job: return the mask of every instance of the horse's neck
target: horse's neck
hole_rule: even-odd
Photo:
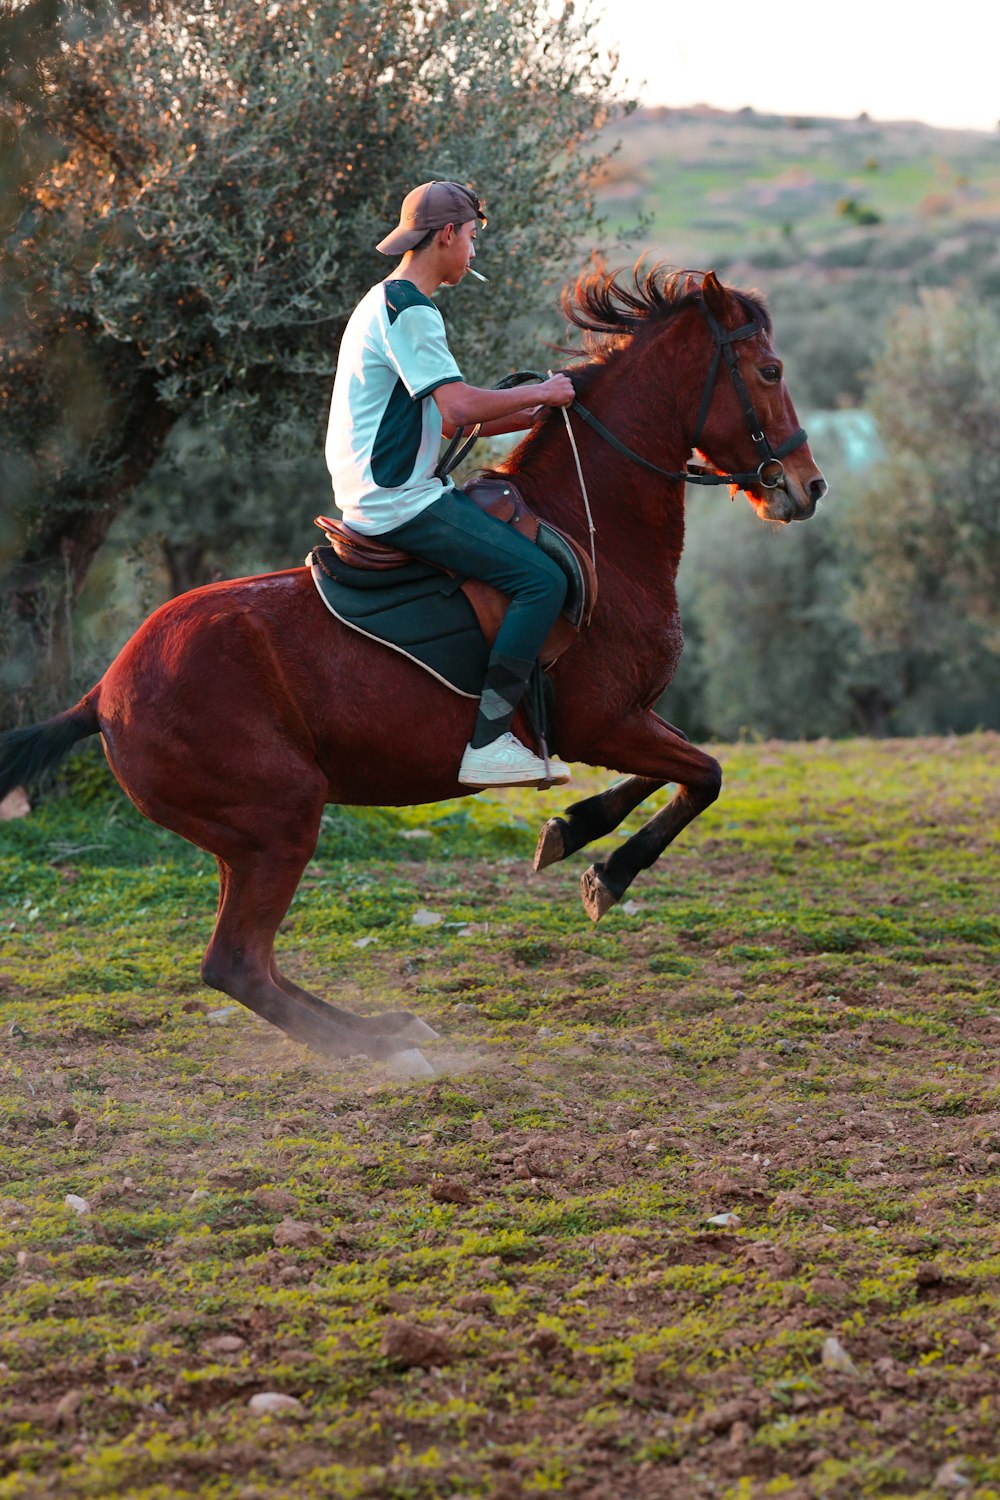
[[[629,583],[657,595],[667,589],[671,595],[684,537],[684,484],[651,473],[617,451],[576,415],[570,418],[594,527],[600,574],[602,561]],[[584,403],[607,428],[643,457],[673,472],[682,472],[689,451],[682,422],[660,390],[654,417],[652,395],[643,400],[642,375],[623,357],[618,367],[595,380]],[[548,430],[527,448],[513,476],[521,482],[531,505],[546,519],[565,530],[589,550],[587,504],[581,490],[571,440],[560,412],[548,417]]]

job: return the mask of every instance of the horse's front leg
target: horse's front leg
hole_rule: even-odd
[[[559,815],[549,819],[541,829],[533,860],[534,871],[539,871],[577,851],[596,839],[612,832],[643,801],[665,783],[661,780],[631,775],[602,792],[570,806]]]
[[[669,803],[603,863],[596,863],[583,874],[581,885],[583,905],[595,923],[621,899],[639,871],[653,864],[679,832],[719,796],[722,774],[719,762],[694,746],[651,711],[623,721],[592,753],[594,760],[612,769],[633,772],[628,781],[609,791],[633,798],[632,808],[642,799],[634,794],[645,784],[651,789],[672,781],[678,788]]]
[[[561,815],[549,819],[541,829],[533,861],[534,871],[539,871],[586,846],[590,842],[611,832],[645,799],[666,783],[662,778],[631,775],[603,792],[567,807]],[[689,743],[684,733],[649,711],[643,717],[651,717],[684,744]]]

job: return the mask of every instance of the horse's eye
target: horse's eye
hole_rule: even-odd
[[[760,373],[763,379],[771,383],[776,383],[782,378],[782,370],[780,366],[773,364],[761,367]]]

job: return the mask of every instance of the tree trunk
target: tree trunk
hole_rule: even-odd
[[[117,461],[107,463],[108,480],[67,497],[65,503],[51,508],[31,537],[21,559],[10,568],[0,587],[16,617],[29,628],[36,652],[48,662],[41,674],[53,698],[62,701],[70,687],[73,671],[72,613],[90,569],[106,539],[113,522],[126,507],[133,492],[151,470],[177,417],[156,400],[151,380],[119,435]]]
[[[896,703],[883,685],[875,685],[852,689],[850,695],[857,714],[860,719],[863,732],[869,737],[878,738],[885,738],[890,733],[890,715]]]
[[[204,542],[175,543],[168,538],[163,538],[162,549],[169,576],[171,597],[173,597],[218,580],[224,576],[216,564],[210,561],[208,545]]]

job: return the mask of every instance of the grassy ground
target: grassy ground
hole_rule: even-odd
[[[576,899],[582,856],[533,878],[527,872],[535,828],[556,800],[527,793],[399,813],[330,813],[318,856],[281,937],[288,971],[356,1010],[411,1007],[440,1029],[436,1081],[401,1085],[363,1061],[325,1064],[199,986],[196,969],[214,908],[214,870],[84,778],[76,794],[0,831],[4,1072],[1,1142],[0,1498],[338,1497],[536,1496],[855,1500],[860,1496],[999,1496],[1000,1114],[997,879],[998,737],[959,740],[723,747],[724,797],[596,930]],[[269,1391],[297,1400],[285,1412],[259,1415],[249,1400]]]

